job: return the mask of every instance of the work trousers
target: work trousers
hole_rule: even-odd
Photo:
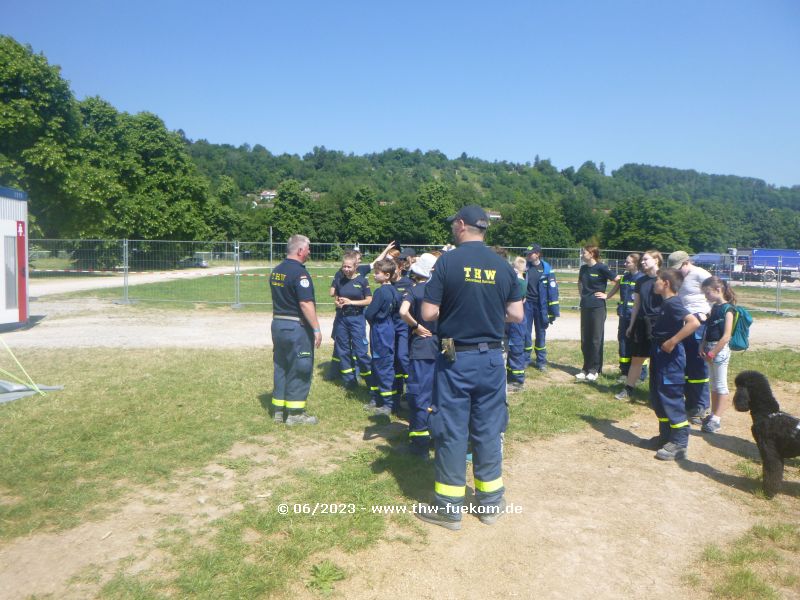
[[[654,341],[651,352],[650,363],[650,402],[659,422],[659,436],[663,444],[670,441],[682,447],[687,447],[690,429],[683,397],[685,384],[684,375],[686,360],[684,347],[678,343],[671,353],[664,352],[660,347],[659,343]]]
[[[301,322],[274,318],[271,325],[271,332],[273,343],[273,368],[274,366],[272,405],[275,410],[288,410],[290,414],[303,412],[306,407],[306,401],[310,388],[313,374],[314,338],[312,329]]]
[[[371,400],[379,406],[387,406],[394,408],[394,374],[395,355],[394,350],[395,330],[393,320],[390,318],[383,321],[373,322],[370,329],[371,365],[371,375],[369,379]]]
[[[709,378],[709,372],[708,365],[704,359],[699,356],[700,342],[697,338],[698,333],[702,338],[702,330],[698,331],[681,341],[686,355],[685,378],[685,399],[686,412],[690,417],[703,415],[708,409],[710,405]]]
[[[581,308],[581,346],[583,357],[583,366],[582,371],[588,373],[601,373],[603,364],[604,325],[606,318],[606,305],[598,307]]]
[[[526,333],[525,342],[526,364],[532,363],[531,357],[535,352],[535,365],[541,367],[547,364],[546,337],[546,330],[550,322],[542,316],[542,312],[538,301],[525,300],[524,305],[525,322]]]
[[[345,385],[354,385],[357,381],[357,374],[359,373],[366,378],[370,375],[371,365],[368,349],[368,341],[366,335],[366,322],[363,315],[342,316],[334,334],[334,356],[338,359],[339,373]]]
[[[630,315],[620,315],[619,317],[617,337],[618,341],[619,367],[622,375],[627,375],[629,370],[632,354],[631,339],[626,336],[626,331],[630,324]]]
[[[395,393],[395,398],[399,399],[403,392],[404,386],[410,370],[409,345],[409,326],[398,317],[395,321],[395,339],[394,378],[393,389]]]
[[[429,428],[435,444],[435,505],[445,508],[445,514],[450,518],[460,519],[466,493],[466,465],[467,443],[471,442],[476,499],[481,506],[497,506],[503,495],[501,433],[505,430],[508,420],[505,390],[505,370],[502,349],[483,349],[458,352],[454,363],[441,354],[437,357],[433,405]]]
[[[429,424],[432,402],[436,359],[411,359],[409,376],[406,393],[409,406],[409,440],[411,444],[422,449],[428,450],[430,437]]]
[[[526,333],[531,334],[527,329],[525,321],[521,323],[510,323],[506,324],[506,334],[508,342],[507,363],[507,382],[521,384],[525,382],[525,370],[528,363],[525,350],[525,343]]]

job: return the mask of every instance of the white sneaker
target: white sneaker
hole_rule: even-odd
[[[575,377],[576,379],[582,381],[586,379],[587,378],[587,374],[584,372],[580,372],[575,375]]]
[[[585,377],[587,381],[595,382],[598,378],[598,374],[596,373],[588,373]]]

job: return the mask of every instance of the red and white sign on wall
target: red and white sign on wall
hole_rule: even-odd
[[[28,254],[27,249],[26,224],[24,221],[16,221],[17,235],[16,239],[17,249],[17,278],[19,322],[23,323],[27,321],[28,317],[27,284],[27,258]]]

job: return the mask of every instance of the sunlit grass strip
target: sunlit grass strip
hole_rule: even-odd
[[[762,599],[783,598],[800,596],[800,579],[797,568],[800,551],[800,525],[782,523],[770,525],[757,525],[742,537],[723,547],[711,544],[703,553],[700,567],[701,575],[692,575],[693,584],[709,588],[713,598],[750,599]]]

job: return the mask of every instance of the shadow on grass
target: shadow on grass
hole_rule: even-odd
[[[434,482],[434,462],[429,459],[423,459],[406,452],[407,447],[405,434],[397,437],[387,445],[377,446],[383,454],[371,464],[373,472],[377,474],[387,472],[394,478],[403,495],[414,502],[427,502],[431,500]]]
[[[691,460],[680,460],[675,463],[683,470],[693,473],[697,473],[725,486],[749,493],[756,493],[762,491],[761,481],[724,472],[710,465],[696,462]],[[641,438],[628,430],[617,426],[615,421],[600,419],[587,415],[581,415],[582,419],[597,431],[609,439],[625,444],[641,448],[645,447],[650,438]],[[702,437],[707,442],[716,447],[745,458],[758,458],[758,451],[752,442],[731,436],[717,434],[709,435],[704,435],[696,431],[692,431],[692,438]],[[783,481],[782,493],[796,497],[800,496],[800,483]],[[689,445],[690,453],[692,445]]]
[[[264,411],[270,414],[272,413],[272,404],[273,392],[262,392],[258,397],[259,402],[261,406]]]

